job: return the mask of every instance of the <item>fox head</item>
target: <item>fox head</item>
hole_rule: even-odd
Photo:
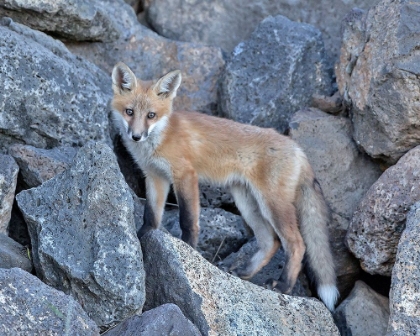
[[[166,125],[169,116],[172,112],[172,102],[180,85],[182,77],[179,70],[172,71],[165,75],[155,82],[144,82],[136,78],[134,74],[127,65],[121,62],[114,67],[112,74],[112,84],[114,95],[112,102],[112,106],[128,138],[135,142],[140,142],[145,141],[154,133],[160,132]]]

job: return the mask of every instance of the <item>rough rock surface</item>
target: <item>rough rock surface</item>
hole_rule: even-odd
[[[388,335],[397,336],[414,335],[418,334],[420,322],[420,299],[419,297],[420,287],[420,203],[419,202],[412,206],[408,214],[407,219],[406,228],[402,234],[399,244],[395,264],[392,273],[392,278],[390,294],[390,317],[388,327]]]
[[[8,155],[4,155],[0,154],[0,233],[5,233],[6,235],[8,231],[8,227],[11,216],[17,182],[17,178],[19,170],[19,168],[15,161],[12,157]]]
[[[21,175],[28,188],[36,187],[60,173],[64,171],[70,164],[74,158],[77,152],[76,148],[63,146],[50,149],[42,149],[27,145],[15,144],[9,148],[9,152],[14,158],[19,166]]]
[[[32,244],[33,261],[38,275],[43,281],[52,286],[74,296],[82,305],[92,319],[100,326],[105,326],[122,320],[142,308],[144,301],[144,274],[141,249],[135,232],[133,199],[121,173],[112,150],[104,143],[90,143],[79,150],[71,167],[63,173],[37,187],[22,192],[17,195],[18,204],[23,213],[29,228]]]
[[[99,329],[95,323],[90,319],[79,303],[69,296],[61,292],[46,285],[34,276],[18,268],[8,269],[0,269],[0,314],[1,318],[0,327],[0,334],[5,335],[23,336],[30,335],[43,335],[60,336],[64,335],[87,336],[99,336]]]
[[[148,21],[159,34],[173,39],[192,42],[198,42],[222,47],[229,52],[233,50],[236,45],[247,37],[263,19],[270,15],[283,15],[294,21],[309,23],[319,28],[323,34],[327,49],[333,54],[338,54],[340,41],[340,26],[342,18],[348,11],[355,7],[367,9],[379,0],[349,0],[343,1],[321,0],[305,1],[275,0],[262,0],[245,2],[240,0],[218,0],[210,2],[205,0],[197,0],[193,2],[188,0],[155,0],[145,1]]]
[[[198,329],[184,316],[179,308],[174,304],[169,303],[150,310],[140,315],[135,315],[126,320],[114,328],[102,335],[107,336],[128,336],[132,335],[163,336],[200,336],[202,335]]]
[[[220,270],[203,259],[200,254],[184,243],[158,230],[154,230],[144,236],[141,241],[144,255],[144,262],[146,273],[146,301],[145,308],[150,309],[166,303],[175,303],[187,318],[195,324],[203,335],[250,335],[255,334],[262,335],[338,335],[338,331],[327,308],[320,302],[314,299],[286,296],[264,289],[249,282],[243,281]]]
[[[209,184],[201,183],[199,187],[200,191],[200,203],[201,207],[221,208],[222,207],[235,207],[233,198],[227,188],[214,186]]]
[[[220,97],[220,114],[236,121],[267,127],[273,127],[283,133],[287,128],[291,115],[302,107],[310,105],[312,95],[316,93],[329,95],[331,93],[332,69],[327,65],[324,46],[321,34],[316,28],[310,25],[291,21],[283,16],[269,17],[262,21],[248,39],[240,43],[233,52],[221,80]]]
[[[256,275],[249,279],[250,282],[260,286],[265,286],[266,282],[271,279],[279,279],[284,267],[286,260],[286,256],[283,249],[279,249],[267,265],[260,270]],[[242,265],[250,259],[258,249],[258,246],[255,238],[253,237],[236,252],[232,253],[216,265],[223,270],[229,272],[229,270]],[[297,281],[290,295],[297,296],[310,296],[311,294],[307,278],[303,272],[301,272]]]
[[[8,269],[17,267],[22,269],[28,272],[32,272],[32,265],[31,261],[28,257],[28,250],[20,244],[15,241],[7,236],[0,233],[0,269],[3,268]]]
[[[174,101],[174,109],[197,110],[209,113],[215,113],[217,106],[217,84],[225,63],[220,48],[169,40],[158,35],[138,22],[135,14],[130,7],[111,0],[100,0],[111,11],[118,12],[120,29],[124,33],[117,41],[110,43],[67,43],[68,48],[74,53],[91,61],[110,74],[114,65],[121,60],[128,65],[138,77],[144,80],[157,79],[171,70],[180,69],[183,77],[182,83],[177,93],[177,97]],[[111,88],[110,77],[105,83]]]
[[[209,261],[218,261],[233,252],[238,250],[247,240],[247,230],[244,226],[242,218],[239,216],[217,208],[202,208],[200,211],[200,230],[199,239],[196,251],[200,252],[203,257]],[[179,224],[179,210],[165,211],[162,226],[170,232],[175,237],[180,238],[182,233]]]
[[[339,288],[341,293],[350,291],[360,270],[359,264],[350,253],[345,245],[344,240],[351,219],[358,204],[372,184],[378,179],[381,173],[378,167],[365,155],[359,152],[356,145],[351,137],[352,129],[350,120],[346,118],[333,116],[316,109],[310,108],[296,113],[290,123],[290,136],[299,143],[306,154],[318,180],[322,188],[324,195],[331,210],[332,220],[329,227],[331,242],[337,270]]]
[[[362,336],[384,336],[386,333],[389,316],[389,299],[375,292],[371,288],[361,281],[357,281],[354,288],[350,294],[340,305],[334,312],[334,318],[340,331],[341,335]]]
[[[97,141],[105,141],[109,138],[108,131],[107,105],[111,92],[111,87],[109,77],[91,63],[81,60],[70,53],[62,43],[40,32],[13,22],[5,18],[0,21],[0,57],[2,61],[0,68],[0,80],[2,87],[0,94],[0,111],[8,111],[0,114],[0,151],[5,151],[10,144],[17,143],[23,143],[42,148],[51,148],[64,144],[74,146],[80,146],[90,139]]]
[[[368,191],[358,206],[351,221],[347,235],[347,245],[360,262],[363,269],[372,274],[391,275],[401,234],[405,227],[407,213],[411,205],[420,200],[420,191],[418,187],[420,179],[420,146],[411,150],[400,159],[397,164],[387,169]]]
[[[94,0],[75,0],[71,1],[63,0],[2,0],[0,3],[0,17],[7,16],[18,22],[35,29],[69,39],[84,41],[113,41],[119,37],[119,33],[116,22],[116,16],[109,13],[103,7],[100,1]]]
[[[420,3],[416,1],[398,0],[399,1],[384,0],[364,14],[359,11],[354,11],[347,16],[344,21],[344,29],[340,60],[336,68],[337,81],[340,92],[349,106],[354,129],[354,139],[370,156],[384,160],[391,164],[396,162],[400,157],[410,149],[420,144],[420,104],[419,100],[420,92],[420,41],[413,37],[420,34]]]

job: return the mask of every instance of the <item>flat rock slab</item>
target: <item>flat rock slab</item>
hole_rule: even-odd
[[[0,115],[0,151],[6,151],[11,144],[18,143],[31,145],[40,148],[52,148],[60,145],[81,146],[89,140],[109,142],[107,107],[108,102],[112,93],[109,77],[94,65],[71,54],[62,43],[40,32],[14,22],[9,18],[2,18],[0,22],[0,58],[2,62],[0,68],[0,80],[2,87],[0,94],[0,111],[8,111]]]
[[[23,246],[12,239],[5,235],[0,233],[0,268],[8,269],[13,268],[20,268],[28,272],[32,272],[32,263],[29,257],[29,250]]]
[[[11,18],[17,22],[24,24],[36,30],[44,31],[68,39],[82,41],[112,41],[118,38],[120,34],[115,20],[115,16],[111,15],[104,10],[100,1],[92,0],[74,0],[70,1],[64,0],[3,0],[0,4],[0,17],[6,16]]]
[[[386,333],[389,316],[389,299],[375,292],[371,288],[361,281],[357,281],[351,293],[336,309],[334,313],[334,318],[340,331],[341,335],[362,336],[384,336]]]
[[[420,327],[420,299],[419,295],[420,289],[420,204],[418,201],[410,210],[407,216],[406,228],[402,234],[398,247],[395,264],[392,273],[390,296],[390,316],[387,335],[397,336],[416,335]]]
[[[17,195],[18,204],[27,222],[31,238],[33,259],[37,274],[44,282],[73,296],[79,301],[92,319],[100,326],[106,326],[118,322],[135,313],[142,308],[145,299],[144,288],[144,273],[141,248],[135,231],[133,197],[120,171],[114,153],[105,143],[90,143],[80,149],[71,167],[63,173],[35,188],[23,191]]]
[[[183,242],[155,229],[141,239],[144,256],[144,260],[147,278],[146,283],[147,296],[145,309],[151,309],[166,303],[175,303],[187,318],[195,324],[203,335],[304,335],[338,335],[338,331],[333,322],[331,314],[323,304],[317,300],[283,295],[265,289],[227,274],[209,263],[197,252]]]
[[[339,62],[336,67],[337,84],[346,104],[349,108],[354,128],[353,136],[358,145],[369,155],[385,161],[389,164],[393,164],[409,150],[420,144],[420,105],[418,101],[419,94],[420,58],[420,41],[412,38],[420,33],[420,5],[419,1],[391,0],[383,0],[364,13],[357,9],[348,14],[343,21],[343,36]]]
[[[327,63],[321,32],[311,25],[294,22],[283,16],[279,15],[274,17],[268,17],[261,22],[247,40],[243,41],[236,47],[227,63],[221,80],[220,93],[220,105],[219,109],[222,116],[241,122],[266,127],[275,128],[281,132],[286,131],[291,115],[303,107],[310,105],[312,94],[319,94],[330,95],[332,88],[332,69]]]
[[[203,257],[209,261],[219,261],[231,253],[238,250],[248,239],[247,232],[241,217],[220,209],[206,208],[200,209],[200,230],[199,239],[196,251],[200,252]],[[170,232],[175,237],[180,238],[182,233],[179,224],[179,209],[168,211],[165,212],[162,222],[162,226]]]
[[[412,205],[420,200],[420,190],[419,186],[420,176],[420,146],[411,150],[400,159],[397,164],[387,169],[372,186],[361,201],[356,210],[350,224],[346,238],[347,244],[352,252],[360,261],[362,268],[369,273],[390,276],[392,271],[401,234],[405,227],[407,213]]]
[[[130,336],[134,335],[161,336],[200,336],[202,335],[198,329],[184,316],[179,308],[174,304],[169,303],[147,311],[140,315],[135,315],[126,320],[114,328],[102,335],[107,336]]]
[[[8,234],[8,227],[11,216],[17,183],[17,179],[19,168],[12,156],[0,154],[0,233]]]
[[[14,158],[19,166],[22,177],[28,188],[36,187],[67,169],[77,153],[77,148],[64,146],[51,149],[42,149],[27,145],[15,144],[9,148],[9,152]]]
[[[64,293],[46,285],[34,276],[18,268],[8,269],[0,269],[0,314],[1,318],[0,327],[0,334],[18,336],[37,335],[60,336],[64,335],[87,336],[99,336],[99,328],[89,317],[86,312],[82,309],[81,305],[70,296]]]

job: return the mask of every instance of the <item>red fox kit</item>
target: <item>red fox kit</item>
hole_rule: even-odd
[[[319,296],[329,309],[333,310],[338,294],[333,260],[330,249],[327,228],[329,215],[321,189],[304,153],[294,141],[272,129],[265,129],[195,112],[172,111],[172,102],[181,83],[181,71],[172,71],[154,83],[140,81],[125,64],[119,63],[113,68],[112,78],[114,95],[112,103],[114,116],[125,145],[145,174],[147,198],[143,225],[138,233],[140,237],[150,230],[159,228],[167,195],[172,183],[179,205],[182,239],[193,247],[197,244],[199,229],[199,180],[228,186],[245,221],[253,230],[260,248],[246,265],[233,271],[244,280],[250,278],[269,262],[281,244],[287,255],[288,261],[279,280],[274,283],[275,289],[287,294],[291,291],[299,274],[305,252],[316,281]]]

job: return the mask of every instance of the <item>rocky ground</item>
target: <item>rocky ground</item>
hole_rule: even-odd
[[[292,1],[182,0],[49,0],[29,1],[1,0],[0,5],[0,322],[1,335],[338,335],[416,335],[420,327],[420,277],[419,270],[420,191],[420,3],[406,0]],[[124,148],[110,118],[111,70],[118,61],[126,62],[139,78],[152,79],[179,68],[184,78],[174,106],[275,129],[292,137],[305,151],[321,185],[332,214],[329,229],[338,278],[340,302],[333,314],[315,297],[307,276],[302,272],[291,296],[264,289],[264,281],[280,276],[286,258],[280,249],[269,264],[248,282],[223,271],[233,264],[239,264],[256,250],[255,239],[244,224],[227,190],[207,185],[200,185],[201,229],[197,251],[180,241],[177,202],[170,194],[161,229],[138,239],[135,231],[142,226],[145,194],[142,172],[136,167]]]

